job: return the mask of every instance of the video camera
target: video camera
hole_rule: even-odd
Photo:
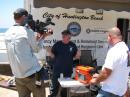
[[[45,22],[43,22],[38,20],[34,21],[33,18],[34,17],[30,14],[29,13],[27,20],[28,24],[32,30],[41,34],[47,34],[48,33],[48,28],[46,28],[46,26],[51,25],[53,25],[54,27],[55,23],[51,22],[51,18],[46,18]],[[53,34],[53,32],[49,32],[51,34]]]

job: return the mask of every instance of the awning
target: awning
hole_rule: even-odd
[[[48,7],[51,8],[61,7],[66,8],[74,8],[83,9],[88,8],[96,10],[99,9],[109,10],[124,11],[128,11],[129,13],[130,9],[130,0],[34,0],[33,4],[34,6],[34,8]]]

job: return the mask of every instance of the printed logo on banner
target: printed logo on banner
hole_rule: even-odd
[[[79,23],[75,22],[72,22],[68,24],[67,29],[71,32],[72,36],[78,36],[79,35],[81,31],[81,27]]]

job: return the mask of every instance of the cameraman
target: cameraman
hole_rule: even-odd
[[[20,8],[14,12],[14,15],[15,25],[8,29],[8,30],[5,35],[6,47],[7,47],[8,55],[12,72],[13,73],[15,77],[16,85],[18,91],[19,97],[31,97],[30,94],[32,93],[34,97],[45,97],[45,90],[44,83],[45,82],[41,81],[41,84],[38,88],[37,85],[35,84],[36,80],[36,72],[40,72],[40,71],[42,67],[38,62],[38,61],[35,55],[34,54],[35,51],[38,51],[40,45],[40,41],[44,38],[47,37],[38,33],[35,34],[30,28],[29,26],[25,26],[27,23],[28,12],[24,9]],[[51,31],[50,29],[48,32]]]

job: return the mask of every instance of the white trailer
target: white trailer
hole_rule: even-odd
[[[121,30],[124,37],[124,41],[128,43],[129,43],[129,39],[130,35],[127,31],[129,28],[130,12],[124,9],[124,10],[120,8],[119,11],[117,10],[119,6],[117,5],[122,4],[122,7],[127,7],[130,3],[128,0],[124,0],[124,2],[123,2],[119,0],[105,0],[87,0],[79,1],[81,0],[74,1],[76,0],[70,0],[70,2],[66,0],[61,0],[64,1],[58,0],[25,0],[25,7],[33,16],[34,20],[39,20],[44,22],[46,18],[50,17],[55,24],[55,26],[47,26],[53,29],[54,33],[52,36],[50,36],[44,40],[44,45],[47,46],[52,46],[56,41],[61,40],[61,32],[66,29],[70,30],[73,36],[72,37],[72,41],[75,42],[79,49],[82,50],[91,51],[93,57],[97,59],[98,66],[99,65],[103,65],[106,55],[108,49],[107,38],[107,32],[109,28],[116,26],[118,26]],[[108,11],[106,7],[105,9],[105,3],[107,7],[108,5],[106,4],[113,4],[109,7],[113,6],[115,8],[109,8],[109,10]],[[89,4],[89,3],[94,7],[95,4],[98,7],[92,8]],[[85,7],[84,3],[85,3],[90,7]],[[102,6],[98,6],[101,5],[97,3],[102,3]],[[79,5],[76,3],[80,2],[80,4]],[[55,4],[59,4],[58,6]],[[55,1],[56,3],[53,2]]]

